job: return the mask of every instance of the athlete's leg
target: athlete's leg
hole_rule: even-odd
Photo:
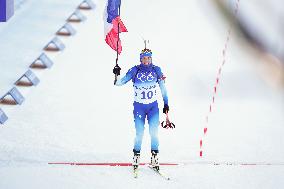
[[[151,138],[151,151],[155,151],[157,154],[159,151],[159,142],[158,137],[159,119],[159,110],[157,101],[156,101],[152,103],[151,102],[151,106],[147,113],[147,117],[149,125],[149,131]]]
[[[133,114],[134,114],[134,118],[136,133],[134,144],[134,150],[133,148],[134,153],[140,153],[143,137],[144,132],[145,118],[146,116],[145,109],[144,105],[140,103],[135,102],[133,103],[134,107]]]

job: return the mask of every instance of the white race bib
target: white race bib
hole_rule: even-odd
[[[149,104],[157,100],[157,93],[158,87],[156,82],[154,83],[150,83],[147,85],[139,85],[141,86],[134,85],[134,101],[138,102],[139,103],[145,104]]]

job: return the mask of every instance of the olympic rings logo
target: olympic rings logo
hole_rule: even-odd
[[[142,82],[146,82],[146,81],[150,82],[154,80],[155,79],[155,75],[154,77],[153,72],[151,72],[147,75],[143,73],[141,73],[141,72],[137,74],[137,79],[141,81]]]

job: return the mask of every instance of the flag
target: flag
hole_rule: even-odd
[[[105,30],[105,40],[106,42],[113,50],[118,51],[119,55],[121,53],[122,49],[121,42],[118,36],[118,31],[119,33],[123,32],[127,32],[127,30],[120,18],[120,10],[121,0],[107,0],[107,4],[105,10],[104,20]],[[119,24],[119,28],[118,27]]]

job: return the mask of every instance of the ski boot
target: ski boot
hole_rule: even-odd
[[[132,165],[134,169],[137,169],[139,165],[140,161],[140,152],[134,152],[133,161]]]
[[[138,168],[140,161],[140,152],[138,152],[134,151],[133,162],[132,164],[133,168],[134,178],[137,178],[138,176]]]
[[[152,153],[151,160],[151,166],[154,170],[159,171],[159,163],[158,156],[158,152],[153,150],[153,151],[150,152]]]

